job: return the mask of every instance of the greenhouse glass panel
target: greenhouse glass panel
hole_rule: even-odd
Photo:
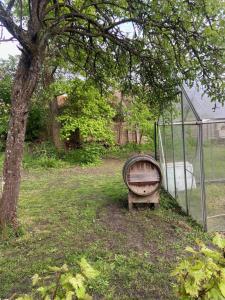
[[[224,132],[225,128],[225,123],[212,123],[210,124],[203,124],[204,154],[205,183],[206,199],[207,221],[207,227],[208,231],[225,231],[225,136]]]
[[[184,85],[180,90],[179,95],[181,102],[176,99],[172,105],[172,117],[170,120],[168,111],[163,113],[159,128],[160,152],[160,159],[164,180],[164,186],[170,194],[174,197],[185,212],[190,215],[202,225],[205,230],[212,231],[225,231],[225,107],[217,101],[212,102],[210,98],[205,94],[203,94],[203,88],[198,88],[196,84],[191,88]]]
[[[173,111],[172,116],[173,120],[172,121],[173,123],[178,122],[182,122],[182,110],[181,99],[180,94],[177,98],[176,102],[173,104],[172,105],[171,110]]]
[[[176,196],[175,193],[175,183],[174,164],[174,151],[172,135],[171,115],[171,114],[169,111],[164,117],[165,126],[164,127],[165,145],[166,168],[167,172],[167,189],[170,194],[174,197]]]
[[[185,172],[184,174],[184,155],[183,142],[182,144],[183,137],[182,126],[180,125],[173,125],[173,137],[174,143],[173,141],[174,147],[174,153],[175,167],[176,187],[176,194],[178,203],[185,212],[187,212],[186,195]]]
[[[225,108],[222,104],[217,101],[212,101],[209,96],[205,93],[204,94],[204,89],[200,86],[201,87],[197,87],[197,85],[195,85],[191,88],[189,88],[186,84],[183,88],[185,94],[188,97],[189,101],[193,106],[198,115],[201,120],[206,120],[211,119],[209,120],[221,119],[225,119]]]
[[[163,186],[167,191],[167,175],[166,162],[164,150],[165,150],[165,141],[164,128],[163,124],[161,127],[159,124],[158,129],[158,136],[159,154],[160,163],[163,179]]]
[[[196,121],[198,119],[198,115],[193,110],[193,109],[187,99],[186,93],[185,95],[184,93],[182,98],[183,108],[183,119],[184,123],[186,121]]]
[[[200,154],[200,146],[199,127],[194,125],[184,125],[185,149],[185,155],[186,159],[185,163],[186,177],[187,199],[189,214],[197,221],[203,225],[202,201],[201,203],[201,188],[200,181],[201,177]]]

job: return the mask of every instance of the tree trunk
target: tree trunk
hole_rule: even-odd
[[[135,144],[138,144],[138,135],[137,126],[135,129]]]
[[[19,195],[20,180],[21,174],[21,166],[23,155],[24,142],[27,122],[29,101],[32,96],[38,80],[41,62],[39,56],[31,56],[24,53],[21,56],[18,66],[12,91],[12,102],[11,115],[9,125],[9,129],[7,137],[5,157],[3,172],[2,197],[0,199],[0,224],[2,227],[6,225],[11,225],[15,228],[18,227],[17,216],[17,203]]]
[[[141,130],[140,133],[139,143],[141,146],[142,141],[143,133]]]
[[[70,146],[72,146],[73,150],[75,147],[75,149],[77,148],[81,148],[82,142],[80,131],[79,127],[78,129],[77,127],[74,132],[71,134],[69,142]]]
[[[54,145],[58,151],[63,150],[65,147],[64,142],[61,140],[60,135],[60,131],[61,127],[60,123],[57,119],[57,118],[59,115],[59,110],[57,100],[56,98],[52,100],[49,105],[50,116],[49,121],[50,136]]]

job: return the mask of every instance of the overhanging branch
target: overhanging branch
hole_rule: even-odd
[[[13,37],[14,39],[18,40],[21,45],[23,46],[24,50],[30,51],[29,42],[26,32],[21,28],[17,25],[16,25],[11,16],[7,10],[3,5],[1,1],[0,2],[0,21],[2,25],[6,28]],[[10,4],[13,5],[13,3]]]

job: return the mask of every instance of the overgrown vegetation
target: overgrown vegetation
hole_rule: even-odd
[[[69,167],[78,165],[83,166],[91,166],[100,164],[104,158],[120,158],[124,159],[136,153],[140,153],[153,154],[153,148],[152,144],[144,144],[140,145],[133,143],[128,144],[121,146],[117,146],[105,147],[104,145],[93,143],[88,143],[84,144],[82,148],[65,151],[57,151],[53,144],[49,142],[45,142],[38,144],[34,144],[28,143],[26,144],[23,162],[23,169],[41,169],[58,168]],[[3,163],[4,154],[0,152],[0,169]]]

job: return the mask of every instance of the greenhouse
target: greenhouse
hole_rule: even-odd
[[[185,212],[202,225],[205,230],[210,231],[225,231],[225,126],[225,107],[219,102],[211,102],[211,99],[204,93],[202,88],[183,86],[178,94],[178,99],[174,107],[164,112],[158,122],[158,145],[159,157],[164,180],[163,184],[165,189],[174,197]]]

